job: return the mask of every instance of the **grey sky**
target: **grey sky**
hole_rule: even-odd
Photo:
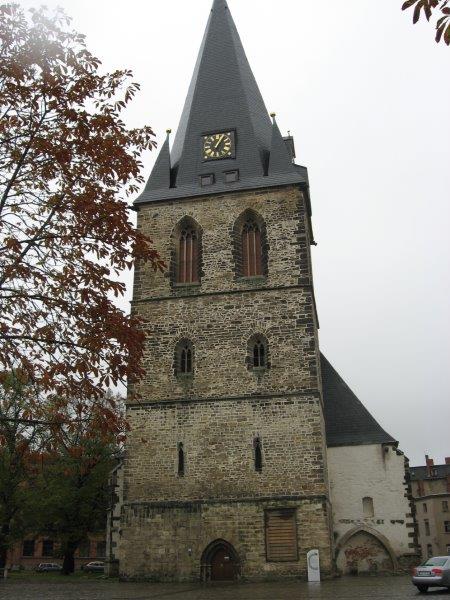
[[[275,110],[283,134],[289,129],[295,137],[298,163],[308,166],[311,185],[314,230],[319,246],[313,250],[314,269],[322,351],[379,421],[397,439],[413,464],[422,463],[425,450],[439,461],[450,454],[450,262],[449,258],[450,186],[449,134],[450,130],[450,48],[434,43],[432,26],[424,22],[413,27],[410,14],[401,13],[402,0],[228,0],[250,62],[269,111]],[[103,60],[105,68],[130,67],[143,88],[127,114],[129,125],[152,124],[160,143],[167,127],[176,129],[212,0],[128,0],[124,3],[101,0],[48,0],[47,6],[62,5],[74,20],[74,27],[88,36],[88,47]],[[157,153],[144,158],[148,176]],[[37,6],[35,0],[22,0],[23,6]]]

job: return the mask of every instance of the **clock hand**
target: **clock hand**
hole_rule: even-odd
[[[219,138],[217,142],[214,147],[215,151],[218,148],[222,141],[225,136],[225,134],[222,134]]]

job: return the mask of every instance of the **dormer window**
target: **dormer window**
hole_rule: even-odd
[[[235,170],[231,171],[225,172],[225,183],[229,183],[236,182],[239,180],[239,172],[238,170]]]
[[[201,175],[200,178],[200,183],[202,187],[209,186],[213,184],[214,182],[214,174],[208,174],[206,175]]]

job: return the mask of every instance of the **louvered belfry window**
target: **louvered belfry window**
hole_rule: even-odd
[[[265,510],[266,555],[267,561],[272,562],[286,562],[298,560],[297,534],[296,521],[296,513],[295,509],[283,509],[279,510]]]
[[[244,225],[242,232],[242,256],[243,276],[248,277],[263,275],[262,262],[262,253],[261,234],[260,229],[254,220],[248,220]]]
[[[177,282],[184,284],[197,283],[199,280],[198,255],[198,236],[194,228],[183,229],[180,235],[178,273]]]

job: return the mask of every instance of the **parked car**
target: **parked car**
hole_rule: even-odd
[[[62,566],[55,563],[40,563],[35,569],[35,571],[40,572],[45,572],[60,571],[62,568]]]
[[[413,573],[412,582],[421,593],[426,593],[429,587],[446,587],[450,590],[450,556],[441,556],[439,557],[433,557],[426,560],[419,566],[413,569]]]
[[[101,561],[93,561],[88,563],[81,566],[81,569],[86,572],[104,572],[105,563]]]

